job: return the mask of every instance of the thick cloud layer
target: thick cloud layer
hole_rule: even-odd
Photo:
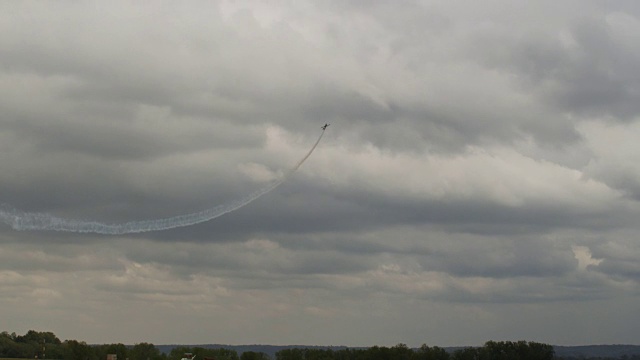
[[[127,3],[56,3],[5,2],[0,5],[0,201],[23,210],[111,223],[160,218],[198,211],[242,197],[279,177],[310,149],[324,123],[332,123],[313,156],[282,187],[235,213],[192,227],[128,236],[112,236],[16,231],[0,226],[0,307],[5,330],[20,333],[33,328],[91,342],[328,344],[332,345],[474,345],[489,340],[531,340],[556,344],[637,343],[640,244],[637,240],[640,192],[638,92],[640,88],[640,6],[633,2],[570,1],[517,3],[508,1],[444,2],[284,2],[225,1],[147,6]]]

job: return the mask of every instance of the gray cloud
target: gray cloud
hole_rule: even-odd
[[[285,184],[250,205],[208,223],[167,231],[118,237],[44,232],[18,232],[0,226],[0,306],[5,330],[20,333],[33,328],[53,331],[61,337],[95,342],[232,343],[387,345],[397,344],[475,345],[490,339],[529,340],[558,344],[635,342],[638,285],[637,249],[638,183],[637,66],[640,10],[635,2],[568,2],[496,3],[378,2],[268,3],[247,1],[210,4],[170,4],[153,8],[125,3],[89,4],[0,4],[0,201],[22,209],[81,219],[116,222],[172,216],[224,204],[256,190],[284,173],[309,150],[324,123],[331,123],[314,155]],[[616,307],[624,318],[609,312]]]

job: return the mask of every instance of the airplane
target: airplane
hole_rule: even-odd
[[[331,124],[326,123],[325,125],[321,127],[323,130],[327,130],[325,129]]]

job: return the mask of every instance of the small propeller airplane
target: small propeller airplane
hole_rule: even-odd
[[[331,125],[327,123],[325,125],[321,127],[323,129],[321,130],[326,130],[327,127]]]

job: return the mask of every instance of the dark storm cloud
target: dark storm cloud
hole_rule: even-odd
[[[637,263],[636,258],[630,259],[618,259],[609,258],[603,260],[601,263],[593,267],[594,272],[595,271],[601,272],[611,277],[620,281],[632,281],[636,283],[640,282],[640,268]]]
[[[499,279],[506,278],[562,276],[574,270],[576,262],[573,254],[565,247],[552,242],[539,240],[533,241],[526,236],[510,238],[486,237],[471,238],[461,234],[458,238],[454,238],[450,249],[434,250],[433,254],[421,260],[424,268],[432,270],[436,269],[463,277],[474,276]],[[495,251],[485,251],[490,245]]]
[[[615,169],[611,169],[611,172],[605,175],[600,176],[608,185],[621,191],[628,197],[636,201],[640,201],[640,181],[636,174],[628,172],[623,169],[616,167]]]
[[[543,98],[546,102],[578,116],[607,117],[612,120],[628,121],[634,118],[639,110],[635,96],[640,85],[638,66],[640,53],[636,50],[632,39],[639,25],[637,17],[621,13],[613,13],[608,15],[581,19],[569,24],[558,33],[529,34],[517,37],[504,34],[499,38],[484,38],[481,43],[484,49],[480,50],[493,63],[513,71],[514,75],[521,79],[522,84]]]
[[[459,199],[452,194],[442,198],[420,199],[397,195],[395,191],[400,189],[382,187],[381,191],[375,193],[374,188],[367,184],[366,174],[361,183],[354,181],[354,189],[338,190],[326,183],[317,182],[299,174],[282,187],[235,213],[233,217],[225,217],[193,229],[203,232],[204,239],[209,231],[219,231],[223,233],[241,233],[247,231],[259,234],[272,232],[300,234],[329,231],[357,231],[361,229],[379,229],[391,226],[431,224],[452,230],[487,235],[535,233],[544,233],[565,228],[581,228],[591,230],[605,230],[634,222],[624,205],[605,205],[609,200],[604,199],[602,204],[578,209],[571,193],[566,191],[562,198],[531,197],[518,204],[506,204],[501,199],[475,197]],[[268,211],[275,204],[279,207],[277,213]],[[617,216],[611,217],[612,211]],[[194,233],[194,239],[199,237]]]

